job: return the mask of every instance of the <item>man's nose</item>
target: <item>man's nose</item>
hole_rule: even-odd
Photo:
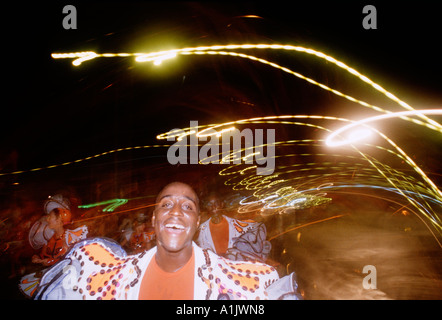
[[[178,216],[182,216],[183,214],[181,206],[178,204],[174,204],[174,205],[170,212],[168,213],[171,215]]]

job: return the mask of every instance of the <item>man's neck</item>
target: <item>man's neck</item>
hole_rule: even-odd
[[[193,252],[193,247],[192,245],[176,252],[171,252],[160,246],[157,246],[157,251],[155,257],[156,261],[158,265],[163,271],[171,273],[179,270],[191,259]]]
[[[212,216],[210,221],[214,224],[217,224],[221,222],[224,218],[225,217],[221,214],[218,213]]]

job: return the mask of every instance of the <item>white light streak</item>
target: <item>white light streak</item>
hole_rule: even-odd
[[[339,129],[331,133],[327,138],[325,142],[329,147],[335,147],[353,143],[354,142],[364,139],[368,135],[367,132],[373,132],[370,130],[364,130],[364,133],[362,135],[362,129],[357,131],[361,134],[352,134],[350,139],[346,139],[339,141],[334,141],[335,137],[352,128],[360,126],[370,122],[378,121],[387,119],[392,118],[397,118],[405,116],[419,115],[421,116],[425,114],[442,114],[442,109],[427,109],[425,110],[418,110],[398,112],[385,114],[367,118],[357,121],[342,127]]]

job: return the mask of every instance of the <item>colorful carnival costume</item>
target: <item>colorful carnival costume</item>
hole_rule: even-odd
[[[50,228],[47,219],[52,211],[56,210],[64,226],[71,222],[71,214],[68,200],[59,195],[48,198],[44,205],[46,216],[37,221],[31,228],[28,236],[29,242],[34,249],[41,249],[40,253],[37,258],[45,261],[45,266],[52,266],[62,259],[72,245],[82,240],[86,239],[88,232],[88,228],[84,225],[73,230],[65,229],[61,235],[57,236],[53,229]],[[47,269],[44,269],[24,276],[20,281],[19,288],[22,293],[29,298],[33,297],[35,293],[42,276]]]
[[[86,240],[76,244],[63,260],[56,264],[44,274],[36,295],[36,299],[82,299],[86,300],[95,299],[99,300],[122,299],[134,300],[139,299],[143,281],[150,276],[146,271],[155,256],[156,247],[138,254],[128,256],[118,243],[106,239],[96,238]],[[211,251],[202,249],[193,243],[194,264],[193,269],[193,299],[197,300],[236,299],[276,299],[289,296],[296,297],[293,279],[291,275],[280,279],[274,268],[262,263],[254,263],[242,261],[232,261],[217,255]]]
[[[213,224],[211,218],[200,225],[197,244],[203,248],[211,250],[232,260],[236,260],[265,261],[271,249],[271,243],[266,240],[266,229],[264,224],[250,220],[243,221],[223,215],[221,223]]]
[[[48,258],[50,262],[49,264],[53,265],[59,261],[66,253],[71,245],[76,243],[81,240],[83,240],[87,237],[88,230],[86,226],[83,226],[73,230],[66,230],[62,237],[57,239],[56,240],[55,235],[51,237],[41,251],[40,256],[43,259]],[[40,271],[29,274],[23,277],[20,281],[19,285],[20,291],[28,297],[33,297],[35,293],[41,277],[48,269],[45,269]]]

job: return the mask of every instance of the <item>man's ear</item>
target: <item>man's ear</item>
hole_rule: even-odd
[[[197,221],[197,228],[198,228],[200,224],[201,216],[198,216]]]
[[[155,227],[155,212],[154,210],[151,221],[152,227]]]

